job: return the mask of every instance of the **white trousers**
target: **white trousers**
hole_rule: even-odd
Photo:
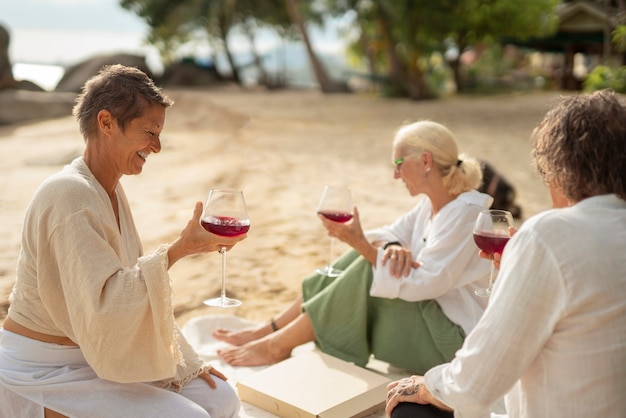
[[[43,407],[48,408],[72,418],[111,418],[122,417],[179,418],[237,418],[240,410],[240,402],[233,388],[226,382],[214,376],[217,388],[212,390],[204,380],[195,378],[179,392],[162,389],[147,383],[123,384],[100,379],[86,362],[80,348],[40,342],[0,329],[0,418],[43,418]]]

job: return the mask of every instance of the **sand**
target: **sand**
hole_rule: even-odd
[[[180,261],[170,269],[175,289],[175,311],[181,327],[193,316],[209,314],[239,316],[255,321],[265,321],[280,311],[299,291],[301,278],[329,261],[329,239],[314,211],[325,184],[343,184],[351,186],[365,229],[389,223],[414,205],[416,197],[410,197],[401,181],[394,181],[391,160],[391,139],[396,128],[408,121],[431,119],[447,125],[456,135],[463,152],[489,161],[515,186],[524,219],[551,206],[545,187],[530,165],[530,132],[561,92],[542,92],[483,97],[451,97],[433,101],[415,102],[403,99],[384,99],[372,94],[324,95],[315,91],[286,91],[244,90],[233,87],[166,91],[177,103],[169,110],[160,153],[149,158],[141,175],[122,178],[146,252],[154,251],[159,244],[173,240],[191,216],[195,201],[204,201],[210,188],[239,188],[244,191],[252,221],[248,237],[227,254],[227,294],[244,300],[240,307],[227,309],[206,307],[201,301],[220,293],[220,254],[200,254]],[[83,141],[71,116],[63,118],[0,128],[0,322],[5,318],[10,290],[13,285],[24,213],[29,199],[40,182],[82,152]],[[335,247],[335,256],[347,248],[340,242]]]

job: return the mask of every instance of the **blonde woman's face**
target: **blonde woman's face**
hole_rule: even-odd
[[[422,153],[411,152],[402,147],[397,147],[394,151],[393,155],[394,173],[394,179],[401,179],[412,197],[418,194],[422,191],[421,184],[423,177],[423,169],[422,164],[420,164]]]

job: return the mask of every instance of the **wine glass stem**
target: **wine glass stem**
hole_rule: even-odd
[[[220,252],[222,256],[222,267],[221,288],[221,296],[222,302],[224,302],[226,298],[226,289],[225,285],[226,271],[226,247],[221,247]]]
[[[329,260],[328,267],[329,271],[331,270],[332,266],[334,251],[334,237],[330,237],[330,241]]]
[[[491,263],[491,267],[490,276],[488,287],[488,292],[491,293],[493,287],[494,279],[494,278],[496,274],[496,270],[493,263]]]

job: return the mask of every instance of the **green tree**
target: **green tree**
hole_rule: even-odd
[[[498,0],[465,0],[456,2],[454,16],[458,17],[451,26],[450,36],[460,52],[464,51],[467,47],[485,42],[496,42],[508,38],[522,41],[535,37],[543,37],[552,34],[556,29],[558,21],[554,10],[560,0],[528,0],[520,1]],[[465,86],[460,69],[460,54],[450,64],[454,73],[455,82],[458,91],[463,91]]]
[[[270,83],[261,57],[255,47],[255,35],[260,27],[271,27],[282,37],[293,37],[295,33],[299,34],[305,45],[316,77],[323,92],[344,91],[346,86],[330,80],[322,64],[312,47],[306,28],[307,24],[320,24],[321,15],[313,11],[310,3],[297,0],[120,0],[121,6],[134,12],[148,23],[150,30],[148,41],[157,47],[165,60],[169,59],[180,45],[197,35],[200,30],[213,51],[223,50],[232,70],[234,81],[241,82],[241,69],[235,60],[227,39],[232,30],[239,30],[249,39],[254,64],[259,71],[261,83]]]
[[[214,63],[216,51],[223,51],[231,68],[234,81],[241,83],[240,64],[236,62],[227,39],[233,29],[239,28],[250,41],[253,58],[264,82],[266,72],[256,50],[253,35],[258,27],[265,25],[286,26],[289,22],[281,0],[120,0],[120,5],[133,12],[146,21],[150,29],[147,40],[158,48],[162,57],[166,62],[170,61],[179,47],[186,42],[200,36],[209,44]],[[273,11],[271,15],[267,11]]]
[[[405,94],[414,99],[433,97],[425,80],[429,58],[435,52],[443,53],[450,43],[454,43],[460,52],[471,46],[490,39],[494,41],[507,36],[521,39],[548,34],[555,28],[554,8],[559,0],[526,0],[522,1],[500,0],[441,0],[437,1],[419,0],[325,0],[324,3],[330,13],[339,14],[349,11],[355,14],[355,28],[360,34],[354,49],[367,59],[371,72],[386,71],[393,93]],[[459,55],[450,64],[454,72],[458,88],[462,90],[463,85],[460,73]]]

